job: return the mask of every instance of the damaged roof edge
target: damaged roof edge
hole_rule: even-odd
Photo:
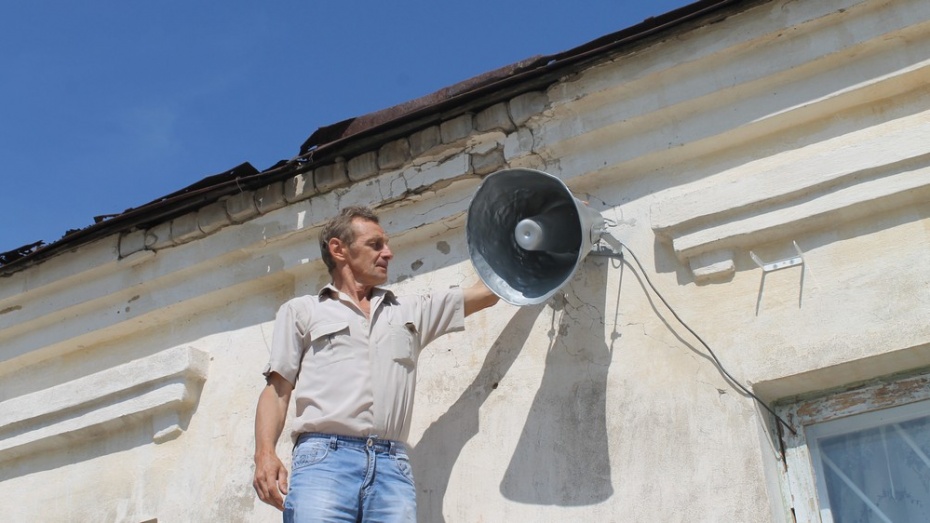
[[[382,127],[386,124],[396,125],[426,112],[443,114],[453,106],[464,106],[474,98],[491,95],[501,89],[511,88],[500,99],[519,94],[554,81],[566,73],[566,69],[574,68],[675,27],[731,6],[745,6],[765,3],[772,0],[702,0],[650,19],[558,54],[536,56],[463,81],[425,96],[388,108],[319,128],[302,144],[298,158],[314,154],[314,158],[319,158],[322,150],[342,143],[345,138],[358,138],[377,132],[383,132]]]
[[[523,93],[547,87],[564,75],[593,61],[693,21],[704,21],[705,17],[715,13],[723,17],[769,0],[701,0],[557,54],[533,57],[466,80],[414,100],[317,129],[301,146],[299,154],[290,160],[283,160],[261,173],[248,163],[203,179],[187,187],[146,204],[103,219],[85,228],[68,232],[60,239],[49,244],[39,241],[0,254],[0,277],[5,277],[59,254],[109,235],[147,227],[198,209],[223,197],[264,186],[304,172],[342,156],[365,150],[435,123],[441,119],[493,104]]]

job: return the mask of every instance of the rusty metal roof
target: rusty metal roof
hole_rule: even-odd
[[[302,144],[299,155],[260,172],[248,163],[205,178],[189,186],[122,213],[95,217],[95,223],[82,229],[70,230],[60,239],[49,244],[39,241],[0,254],[0,276],[8,276],[60,253],[112,234],[147,228],[200,208],[225,196],[259,188],[331,162],[337,157],[363,152],[415,131],[459,114],[489,106],[517,95],[551,85],[566,73],[583,68],[592,62],[664,35],[691,22],[712,23],[733,13],[770,0],[701,0],[560,53],[533,57],[477,76],[408,102],[319,128]]]

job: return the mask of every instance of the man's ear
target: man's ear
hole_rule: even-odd
[[[342,241],[337,238],[330,238],[328,242],[327,246],[332,257],[334,261],[345,261],[347,254],[346,249],[346,245]]]

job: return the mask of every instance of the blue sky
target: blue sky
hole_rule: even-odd
[[[298,153],[300,145],[317,128],[408,101],[488,71],[534,56],[561,52],[687,4],[691,0],[651,0],[498,2],[482,0],[458,3],[412,0],[373,2],[290,0],[204,2],[200,0],[145,2],[131,0],[79,2],[60,0],[4,1],[0,15],[0,253],[40,240],[51,243],[68,231],[92,225],[94,216],[124,212],[247,161],[261,171]]]

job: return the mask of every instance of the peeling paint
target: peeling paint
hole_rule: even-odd
[[[808,204],[801,189],[791,193],[782,181],[793,176],[838,199],[845,196],[816,178],[830,172],[871,180],[919,171],[861,171],[852,161],[823,168],[802,162],[821,141],[844,145],[848,135],[871,133],[883,121],[867,102],[875,97],[896,118],[926,118],[917,68],[905,87],[887,75],[899,96],[886,103],[885,79],[869,78],[874,68],[859,67],[865,87],[841,96],[825,96],[822,83],[800,80],[788,95],[770,96],[756,87],[794,77],[798,67],[829,70],[852,60],[830,32],[854,18],[835,23],[825,13],[833,7],[793,6],[791,15],[820,46],[789,45],[793,53],[764,52],[766,68],[743,68],[783,20],[765,7],[746,13],[747,31],[727,27],[666,40],[662,47],[558,80],[546,94],[524,96],[512,104],[523,126],[494,146],[491,132],[468,141],[470,149],[439,143],[442,115],[416,120],[416,127],[379,128],[299,166],[308,198],[272,214],[258,192],[239,203],[250,207],[263,200],[263,215],[198,244],[175,249],[170,229],[132,232],[132,244],[163,249],[152,262],[108,265],[113,246],[104,242],[76,253],[75,265],[27,273],[24,315],[13,314],[16,296],[2,304],[3,350],[20,356],[5,364],[3,391],[54,396],[57,371],[70,381],[113,377],[113,365],[172,347],[196,345],[211,355],[211,380],[188,412],[197,414],[184,436],[167,445],[150,445],[149,433],[186,424],[160,418],[117,437],[64,448],[34,464],[24,462],[2,477],[4,497],[31,496],[65,518],[154,520],[148,509],[158,508],[158,519],[257,520],[274,517],[276,510],[258,502],[249,485],[251,464],[224,458],[231,451],[212,444],[220,436],[241,456],[250,453],[252,408],[271,337],[273,311],[285,300],[323,286],[331,280],[317,259],[305,252],[305,234],[343,206],[364,203],[376,207],[411,254],[390,267],[405,292],[467,285],[476,277],[466,258],[466,194],[499,165],[540,169],[559,176],[611,218],[619,237],[645,255],[645,268],[590,256],[569,285],[536,308],[503,305],[469,318],[466,333],[453,333],[422,353],[418,410],[410,439],[415,445],[422,521],[536,520],[676,520],[695,514],[708,521],[782,521],[818,519],[803,433],[800,417],[836,416],[917,395],[921,383],[879,391],[870,399],[846,384],[928,361],[930,350],[924,313],[930,305],[924,259],[917,241],[929,218],[912,207],[852,224],[791,215],[790,203]],[[826,388],[842,397],[828,411],[820,404],[786,416],[792,425],[783,427],[754,407],[705,361],[649,289],[647,274],[679,304],[684,317],[735,361],[747,384],[775,401],[790,395],[801,405]],[[724,285],[696,286],[697,266],[675,255],[673,236],[653,223],[675,224],[679,239],[706,232],[708,254],[730,245],[714,241],[715,227],[760,228],[777,214],[779,230],[734,238],[736,275]],[[760,283],[745,252],[751,247],[778,253],[782,237],[798,237],[817,275],[809,274],[804,311],[797,311],[795,274],[767,281],[767,315],[752,314]],[[189,468],[212,463],[215,481],[201,481],[195,496],[215,502],[177,509],[162,500],[188,495]],[[373,178],[356,167],[385,139],[402,145]],[[61,461],[72,476],[105,477],[106,485],[73,486],[42,465]],[[854,21],[880,38],[903,35],[871,15]],[[782,464],[807,490],[778,490],[777,458]],[[323,164],[338,153],[350,153],[348,181]],[[331,193],[318,193],[313,181],[319,167],[333,183]],[[746,173],[759,195],[729,187]],[[753,119],[754,102],[762,98],[773,114]],[[923,159],[919,133],[909,144],[895,143]],[[743,208],[713,197],[721,191],[748,202]],[[510,101],[498,107],[499,122],[510,119]],[[467,468],[479,469],[489,481],[471,480]],[[870,252],[868,268],[849,254]],[[779,166],[811,167],[804,177]],[[126,412],[123,397],[115,396],[114,413]],[[734,111],[723,115],[714,108],[733,101]],[[669,79],[690,89],[663,90]],[[879,42],[861,31],[861,47]],[[828,86],[846,94],[843,77]],[[769,198],[756,216],[755,197]],[[669,113],[686,116],[666,127]],[[286,463],[287,437],[278,446]],[[783,206],[768,193],[786,194]],[[88,386],[91,401],[101,395]]]
[[[17,305],[17,306],[8,307],[8,308],[1,310],[0,311],[0,315],[21,310],[22,310],[22,307]]]
[[[882,384],[876,387],[865,387],[861,385],[854,389],[839,393],[834,393],[828,400],[824,400],[822,396],[813,398],[798,404],[796,411],[801,423],[808,423],[813,420],[824,421],[846,415],[850,412],[864,407],[869,409],[884,408],[903,401],[915,401],[923,395],[930,384],[930,377],[920,376],[916,378]]]
[[[553,311],[560,311],[564,309],[568,301],[563,292],[559,292],[550,299],[548,303],[552,307]]]

